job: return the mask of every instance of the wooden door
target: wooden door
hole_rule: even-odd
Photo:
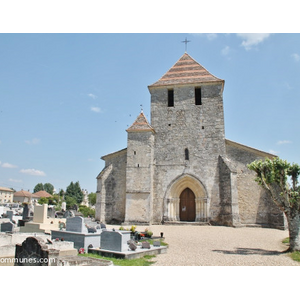
[[[188,188],[187,188],[181,193],[180,198],[180,221],[191,221],[189,222],[195,221],[196,212],[195,205],[195,196],[192,190]]]

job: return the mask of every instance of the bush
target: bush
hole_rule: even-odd
[[[87,216],[94,217],[95,217],[95,209],[90,208],[86,206],[81,205],[79,206],[79,210],[83,215],[85,217],[89,217]]]

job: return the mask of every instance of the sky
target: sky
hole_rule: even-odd
[[[79,181],[81,188],[96,193],[96,178],[104,166],[101,156],[126,148],[127,138],[126,130],[134,121],[142,109],[150,122],[150,94],[147,87],[166,73],[185,52],[185,37],[190,41],[187,45],[187,53],[214,75],[225,80],[224,95],[225,135],[227,139],[274,154],[291,162],[300,163],[299,149],[300,145],[299,131],[300,125],[299,113],[300,107],[300,34],[274,33],[240,34],[188,33],[52,33],[1,33],[0,38],[0,186],[32,191],[39,182],[53,184],[56,190],[65,189],[72,182]]]

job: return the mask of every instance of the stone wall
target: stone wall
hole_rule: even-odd
[[[237,174],[235,169],[233,168],[228,160],[223,158],[220,155],[219,160],[219,170],[220,178],[219,182],[220,192],[220,209],[218,218],[215,218],[215,223],[230,226],[240,226],[240,221],[238,199],[237,178]]]
[[[257,224],[262,226],[278,228],[283,228],[285,227],[283,214],[273,202],[265,190],[254,181],[255,177],[255,173],[247,168],[247,165],[257,159],[265,159],[265,157],[273,158],[273,155],[227,140],[226,141],[227,157],[235,167],[237,174],[238,201],[240,218],[242,224]]]
[[[156,132],[154,154],[155,160],[153,188],[153,222],[158,223],[163,220],[166,203],[169,199],[165,199],[167,193],[173,181],[184,174],[188,174],[198,179],[205,188],[207,195],[208,218],[218,215],[219,205],[219,184],[218,159],[219,155],[225,155],[225,141],[223,107],[223,100],[222,96],[223,88],[222,84],[204,84],[201,86],[202,94],[202,105],[195,105],[195,85],[187,86],[179,86],[169,87],[174,89],[174,107],[168,107],[168,87],[153,87],[149,88],[151,95],[151,125]],[[186,160],[185,153],[185,149],[188,149],[190,159]]]
[[[152,188],[153,166],[153,155],[154,133],[151,131],[140,131],[136,132],[128,132],[127,162],[126,175],[126,200],[125,223],[129,223],[133,222],[138,223],[150,223],[152,218]]]
[[[104,223],[121,223],[124,221],[125,213],[126,187],[126,170],[127,150],[123,148],[123,150],[107,155],[101,158],[105,160],[105,167],[97,177],[97,197],[95,218],[100,221]]]

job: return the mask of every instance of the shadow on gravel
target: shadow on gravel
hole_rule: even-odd
[[[236,248],[236,250],[213,250],[211,251],[225,254],[238,255],[276,255],[280,255],[284,253],[285,252],[277,251],[273,251],[261,249],[253,248]]]

